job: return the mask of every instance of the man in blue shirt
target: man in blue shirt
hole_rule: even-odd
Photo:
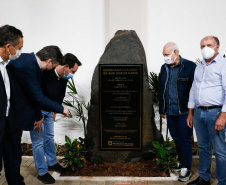
[[[188,113],[187,103],[188,103],[189,92],[193,81],[194,72],[196,65],[192,62],[185,59],[180,56],[178,47],[174,42],[169,42],[164,46],[163,50],[163,54],[165,63],[161,68],[160,74],[159,89],[159,113],[162,118],[167,118],[167,123],[170,133],[172,137],[175,141],[178,157],[179,165],[174,171],[180,171],[179,180],[182,181],[188,181],[191,176],[192,150],[192,129],[187,126],[186,120]]]
[[[30,134],[32,142],[32,148],[35,164],[38,174],[38,179],[45,184],[51,184],[55,182],[55,179],[47,171],[55,171],[61,173],[63,168],[57,163],[54,140],[54,122],[56,114],[51,111],[46,111],[42,110],[42,114],[44,121],[42,128],[39,132],[34,131],[30,131]],[[62,104],[65,95],[68,79],[72,78],[75,73],[82,64],[77,58],[77,57],[70,53],[67,53],[63,58],[62,63],[55,68],[49,71],[43,71],[41,80],[41,84],[43,94],[50,99],[60,104]],[[45,156],[47,161],[45,163]]]
[[[199,176],[196,180],[189,183],[189,185],[210,185],[211,171],[210,173],[212,155],[211,150],[211,146],[213,146],[213,151],[215,155],[216,159],[216,176],[218,180],[218,185],[226,185],[226,152],[225,133],[226,111],[226,59],[221,56],[218,52],[220,44],[218,38],[214,36],[207,36],[201,40],[201,52],[204,59],[201,62],[197,67],[195,71],[194,79],[190,93],[188,106],[189,110],[187,121],[188,126],[191,128],[194,126],[196,131],[199,149],[199,168],[198,170]]]

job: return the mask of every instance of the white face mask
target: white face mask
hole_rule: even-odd
[[[22,48],[21,50],[17,50],[12,46],[16,51],[16,54],[15,55],[11,55],[10,51],[9,54],[9,60],[17,60],[15,59],[19,58],[20,54],[21,56]]]
[[[214,49],[216,46],[213,48],[212,48],[205,46],[201,51],[201,53],[204,59],[208,59],[207,60],[213,57],[215,53]]]
[[[171,54],[169,56],[165,56],[164,59],[165,63],[169,65],[175,63],[177,56],[175,58],[173,62],[171,58],[174,52],[174,49]]]

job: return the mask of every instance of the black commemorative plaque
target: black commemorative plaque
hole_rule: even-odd
[[[100,150],[141,150],[142,144],[142,103],[143,73],[143,64],[129,65],[109,65],[99,64],[100,78],[100,143]]]

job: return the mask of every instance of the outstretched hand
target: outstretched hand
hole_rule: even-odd
[[[67,107],[64,107],[64,109],[63,113],[65,116],[66,117],[70,116],[69,115],[69,111]]]

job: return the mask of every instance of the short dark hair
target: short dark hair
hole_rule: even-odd
[[[49,59],[52,59],[52,63],[57,63],[58,61],[60,65],[62,65],[63,57],[63,55],[59,47],[57,46],[56,46],[50,45],[52,46],[47,46],[43,48],[35,54],[39,57],[39,58],[41,61],[45,61]]]
[[[7,25],[5,25],[0,27],[0,47],[2,47],[9,43],[13,45],[14,46],[18,45],[19,43],[18,37],[19,39],[19,37],[23,38],[23,35],[21,31],[13,26]]]
[[[73,68],[76,62],[78,65],[79,66],[83,65],[82,64],[77,58],[76,56],[70,53],[68,53],[64,55],[62,65],[64,65],[68,64],[69,66],[69,68]]]

